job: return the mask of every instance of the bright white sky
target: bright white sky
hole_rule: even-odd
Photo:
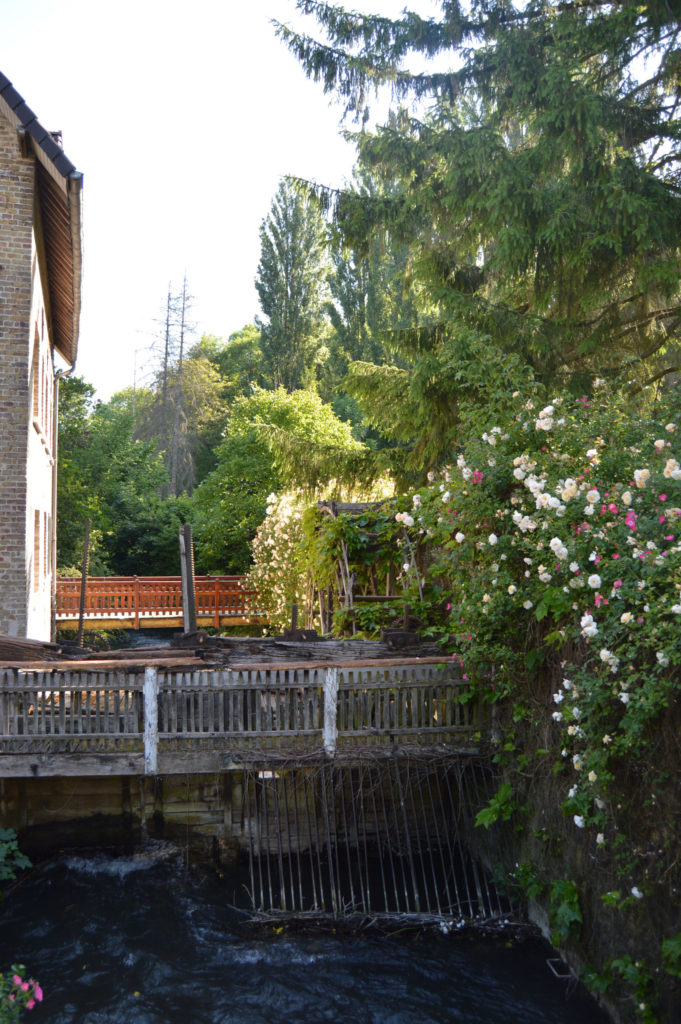
[[[193,316],[198,332],[225,337],[252,320],[259,310],[254,283],[259,257],[259,228],[282,176],[289,173],[338,187],[351,175],[355,150],[340,137],[340,111],[304,73],[298,62],[275,37],[270,18],[296,24],[294,0],[118,0],[111,5],[91,0],[0,0],[1,23],[0,68],[48,130],[62,130],[65,153],[84,175],[84,276],[80,344],[76,372],[91,382],[102,400],[134,381],[142,383],[170,281],[179,288],[185,271],[194,300]],[[364,0],[347,6],[394,16],[404,8],[406,0]],[[431,0],[412,0],[409,7],[433,15],[439,6]]]

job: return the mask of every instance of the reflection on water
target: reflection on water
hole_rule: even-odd
[[[603,1024],[604,1018],[583,995],[552,975],[545,961],[552,951],[534,938],[525,942],[413,931],[387,937],[369,933],[350,937],[319,929],[318,933],[295,934],[275,929],[257,936],[235,905],[244,905],[247,873],[235,869],[220,879],[184,869],[182,851],[167,843],[154,843],[136,855],[115,857],[104,854],[66,856],[35,869],[7,898],[0,911],[0,970],[14,961],[23,962],[45,989],[45,1003],[31,1012],[30,1021],[57,1024],[315,1024],[326,1021],[357,1024]]]

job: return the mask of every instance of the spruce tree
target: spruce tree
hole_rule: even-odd
[[[406,291],[404,285],[409,259],[409,247],[404,244],[398,246],[386,231],[376,234],[361,248],[350,248],[337,233],[332,233],[330,242],[331,270],[328,281],[330,296],[327,309],[333,332],[330,344],[330,374],[337,381],[344,377],[351,360],[367,360],[377,364],[394,363],[395,355],[386,345],[387,331],[415,326],[419,320],[413,295]],[[354,180],[359,195],[373,199],[386,192],[386,188],[369,173],[358,168]]]
[[[276,388],[280,386],[291,392],[313,379],[315,361],[322,343],[324,325],[323,306],[327,268],[326,237],[323,221],[317,207],[290,182],[284,179],[280,184],[268,214],[260,229],[261,255],[255,282],[264,319],[255,318],[261,335],[264,369]]]
[[[678,4],[655,0],[645,3],[488,2],[466,6],[442,0],[440,18],[428,20],[408,11],[399,19],[360,15],[318,0],[300,0],[297,7],[316,20],[326,35],[322,41],[279,26],[279,33],[312,77],[345,99],[348,111],[363,117],[374,86],[387,85],[399,101],[419,100],[420,117],[403,109],[393,113],[385,127],[355,135],[361,159],[375,173],[396,184],[388,194],[370,198],[350,189],[342,193],[318,190],[349,245],[365,246],[381,231],[410,248],[410,275],[428,303],[428,324],[397,332],[392,342],[412,366],[401,374],[366,364],[352,367],[353,389],[376,422],[399,438],[415,438],[415,461],[424,467],[438,459],[455,427],[458,395],[476,393],[484,400],[486,380],[530,372],[549,381],[559,378],[582,391],[592,375],[624,375],[636,387],[671,378],[679,370],[681,197],[679,168],[680,28]],[[410,73],[409,61],[413,56],[430,58],[436,70]],[[397,401],[391,413],[377,393]]]

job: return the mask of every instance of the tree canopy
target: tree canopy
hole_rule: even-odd
[[[130,389],[116,394],[107,402],[95,403],[93,388],[79,377],[69,377],[60,382],[60,410],[58,502],[58,560],[61,567],[79,566],[82,562],[84,525],[87,518],[91,520],[92,551],[91,570],[94,574],[131,571],[139,573],[167,571],[168,558],[163,557],[163,569],[158,564],[159,542],[139,539],[146,532],[157,534],[162,502],[158,495],[168,477],[154,442],[135,439],[134,391]],[[131,570],[132,551],[152,550],[156,553],[139,558]]]
[[[257,528],[264,518],[268,495],[295,481],[295,470],[281,458],[281,446],[286,438],[297,440],[305,445],[319,445],[328,452],[360,451],[362,446],[353,438],[350,426],[340,421],[315,392],[304,390],[288,393],[282,388],[271,390],[256,388],[251,396],[242,396],[233,403],[228,429],[217,451],[218,465],[196,491],[196,518],[197,560],[206,571],[244,572],[250,564],[250,544]]]
[[[285,178],[280,184],[272,203],[271,209],[260,230],[261,254],[256,280],[256,287],[265,319],[255,319],[260,332],[264,367],[276,387],[283,386],[290,392],[304,386],[314,374],[315,356],[321,347],[323,327],[323,304],[326,276],[326,236],[322,219],[317,208]]]
[[[387,84],[399,100],[417,99],[420,113],[399,110],[380,129],[355,134],[362,164],[392,184],[386,193],[371,197],[351,188],[339,193],[320,188],[313,191],[332,208],[335,222],[348,243],[361,249],[381,231],[410,248],[409,275],[428,301],[426,326],[398,331],[392,343],[411,365],[398,386],[404,403],[394,406],[396,434],[405,435],[407,408],[420,464],[435,463],[455,425],[458,395],[485,388],[476,371],[483,359],[506,377],[511,356],[521,372],[581,389],[594,372],[611,377],[622,373],[638,387],[675,374],[681,365],[679,264],[681,216],[679,161],[679,68],[681,64],[679,8],[665,3],[484,3],[467,6],[443,0],[438,20],[407,12],[397,20],[350,12],[329,3],[300,0],[298,8],[317,22],[325,38],[297,34],[280,24],[278,31],[312,78],[344,98],[348,111],[363,116],[375,87]],[[353,372],[354,389],[367,415],[377,414],[377,391],[396,384],[394,371],[359,366]],[[409,60],[427,57],[433,70],[410,72]]]

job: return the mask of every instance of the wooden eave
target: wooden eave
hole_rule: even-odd
[[[67,158],[51,133],[45,129],[5,76],[0,73],[0,112],[17,128],[25,157],[33,154],[36,164],[36,188],[38,227],[36,233],[40,250],[40,262],[45,275],[46,305],[51,340],[54,347],[71,367],[75,364],[77,353],[81,297],[82,253],[82,176]]]
[[[80,240],[74,245],[74,217],[72,207],[74,196],[65,195],[39,160],[37,168],[36,186],[41,219],[52,331],[52,338],[54,346],[71,366],[76,363],[80,310],[81,261]]]

